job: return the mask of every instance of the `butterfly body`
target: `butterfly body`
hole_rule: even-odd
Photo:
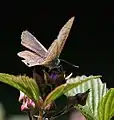
[[[27,31],[23,31],[21,37],[22,41],[21,42],[22,45],[31,50],[32,51],[27,50],[19,52],[17,55],[22,58],[23,58],[25,59],[21,61],[23,62],[29,67],[40,65],[50,68],[50,69],[58,67],[60,62],[59,57],[61,52],[63,48],[70,31],[71,28],[74,20],[74,17],[72,17],[62,28],[59,33],[59,34],[52,44],[51,45],[48,50],[29,32]]]
[[[50,70],[55,68],[59,68],[60,66],[60,62],[59,58],[56,58],[56,59],[49,61],[45,61],[47,62],[42,63],[42,65],[49,68]]]

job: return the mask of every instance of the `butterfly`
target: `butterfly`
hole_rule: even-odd
[[[59,57],[61,53],[67,38],[70,32],[70,30],[72,26],[74,19],[74,17],[73,17],[71,18],[67,21],[67,22],[62,28],[59,33],[57,37],[57,39],[55,39],[51,45],[48,49],[48,50],[29,32],[26,30],[22,32],[21,37],[22,40],[21,43],[24,47],[28,48],[30,50],[25,50],[18,53],[17,55],[22,58],[23,58],[22,62],[23,62],[29,67],[40,65],[43,66],[50,68],[50,69],[55,68],[58,66],[59,66],[60,62]]]

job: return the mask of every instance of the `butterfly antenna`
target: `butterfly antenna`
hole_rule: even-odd
[[[74,67],[79,68],[79,66],[77,66],[65,60],[61,59],[60,60]]]

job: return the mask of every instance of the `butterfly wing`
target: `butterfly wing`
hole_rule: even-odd
[[[27,31],[23,31],[21,37],[22,41],[21,42],[22,45],[31,50],[40,56],[43,57],[47,54],[45,53],[48,53],[47,49],[34,37],[31,33]]]
[[[58,51],[59,53],[58,49],[58,45],[56,44],[58,44],[57,40],[53,40],[55,41],[51,44],[51,47],[48,51],[48,55],[43,63],[43,64],[48,66],[48,64],[52,63],[52,61],[56,59],[57,55]]]
[[[57,40],[58,44],[58,51],[59,49],[58,56],[59,56],[63,48],[67,38],[70,32],[74,19],[74,17],[72,17],[72,18],[68,20],[68,21],[62,28],[59,33],[58,38],[57,36],[58,42]]]
[[[54,40],[54,41],[51,45],[48,50],[48,55],[45,60],[44,63],[45,64],[52,61],[53,60],[59,57],[60,54],[63,48],[65,43],[68,36],[74,20],[74,17],[72,17],[72,18],[68,20],[68,22],[64,25],[60,31],[58,36],[56,40]]]
[[[29,67],[35,66],[37,65],[41,65],[44,60],[46,57],[46,56],[48,53],[47,49],[34,37],[31,33],[27,31],[23,31],[21,37],[22,41],[21,42],[22,45],[29,49],[32,50],[30,51],[28,51],[26,50],[18,53],[17,55],[22,58],[23,58],[25,59],[21,61],[23,62]],[[32,52],[31,51],[32,51],[34,51]]]
[[[37,65],[41,65],[41,63],[45,60],[43,58],[32,52],[26,50],[24,51],[20,52],[19,51],[18,56],[25,59],[21,61],[23,62],[29,67],[36,66]]]
[[[56,40],[54,40],[54,41],[49,48],[47,52],[47,50],[31,33],[27,31],[22,32],[21,39],[22,39],[21,44],[29,49],[33,51],[34,52],[27,51],[29,52],[25,52],[23,51],[19,53],[18,52],[18,56],[23,58],[26,60],[22,60],[27,66],[32,67],[30,66],[40,65],[44,65],[48,64],[47,65],[54,60],[59,57],[60,54],[63,48],[70,31],[71,28],[74,20],[74,17],[72,17],[63,27],[60,31],[58,36]]]

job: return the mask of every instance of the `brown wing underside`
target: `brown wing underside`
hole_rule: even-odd
[[[58,44],[57,40],[53,40],[55,41],[52,43],[51,49],[48,50],[48,55],[45,60],[42,64],[47,64],[51,62],[56,59],[57,55],[59,51],[58,48]]]
[[[47,54],[45,53],[48,53],[47,49],[34,37],[31,33],[27,31],[23,31],[21,37],[22,41],[21,42],[22,45],[31,50],[40,56],[43,57]]]
[[[44,59],[39,56],[36,54],[32,52],[26,50],[24,51],[20,52],[19,51],[18,56],[25,59],[21,61],[23,62],[29,67],[36,66],[37,65],[41,65],[44,60]]]
[[[49,48],[47,52],[47,50],[32,34],[27,31],[22,32],[21,38],[22,40],[21,44],[27,48],[33,51],[34,52],[28,51],[23,51],[18,53],[18,56],[25,59],[26,60],[22,60],[26,65],[30,67],[38,65],[44,65],[44,66],[49,63],[56,59],[57,58],[58,58],[63,48],[70,31],[71,28],[74,20],[74,17],[72,17],[62,28],[60,31],[58,36],[56,40],[54,40],[54,41]]]
[[[72,18],[68,20],[68,21],[62,28],[59,33],[57,39],[58,39],[58,43],[59,49],[58,47],[59,51],[58,57],[59,56],[63,48],[69,34],[74,20],[74,17],[72,17]]]
[[[43,62],[45,63],[53,60],[57,58],[58,56],[59,58],[59,54],[60,55],[65,43],[68,36],[74,20],[74,17],[72,17],[62,28],[60,31],[58,36],[56,40],[54,40],[54,41],[51,45],[48,50],[48,55],[45,61]]]

